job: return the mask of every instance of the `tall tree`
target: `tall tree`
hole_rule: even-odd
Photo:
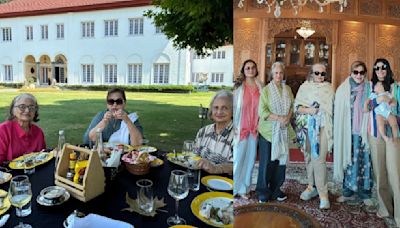
[[[153,0],[153,4],[158,7],[153,10],[149,10],[145,12],[145,16],[152,18],[156,26],[160,28],[167,37],[173,41],[175,47],[183,49],[189,47],[195,50],[199,54],[203,55],[208,50],[212,50],[224,45],[233,43],[233,15],[232,0]]]

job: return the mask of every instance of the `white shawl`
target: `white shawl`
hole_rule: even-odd
[[[130,136],[129,129],[127,125],[124,121],[121,121],[121,124],[119,130],[118,130],[111,135],[108,141],[110,143],[116,143],[129,144],[130,140]],[[128,115],[129,118],[132,122],[133,123],[138,119],[138,115],[136,113],[132,113]]]
[[[352,148],[351,109],[350,100],[351,94],[350,77],[348,77],[338,88],[336,92],[336,98],[334,101],[334,146],[333,144],[334,152],[334,178],[342,183],[344,176],[344,172],[348,165],[352,164],[352,159],[351,154]],[[361,132],[362,140],[366,147],[366,149],[369,149],[368,141],[367,137],[368,117],[368,113],[364,113],[362,117],[362,121]],[[368,86],[367,80],[365,80],[365,85]],[[364,95],[365,93],[368,91],[364,91]]]

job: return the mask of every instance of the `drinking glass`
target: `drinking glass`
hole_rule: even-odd
[[[31,154],[26,153],[26,154],[23,155],[24,163],[24,174],[28,174],[29,175],[35,173],[35,166],[34,168],[35,162],[35,156],[34,156]]]
[[[201,170],[199,169],[187,169],[187,173],[188,179],[189,189],[193,191],[198,191],[200,188],[200,184]]]
[[[169,195],[175,199],[175,210],[176,208],[175,216],[172,216],[167,219],[167,224],[170,226],[184,224],[186,224],[186,222],[182,217],[181,219],[178,215],[179,200],[186,198],[188,196],[189,190],[187,175],[187,173],[183,171],[179,170],[173,170],[171,173],[168,186],[168,191]]]
[[[153,212],[154,204],[153,192],[152,187],[153,183],[151,180],[147,179],[141,179],[136,182],[136,184],[139,189],[138,188],[137,197],[137,201],[140,208],[142,210],[147,213]]]
[[[188,156],[192,153],[194,152],[194,141],[190,140],[185,140],[183,144],[182,153],[183,156]]]
[[[11,179],[9,190],[11,204],[16,208],[16,215],[19,217],[23,217],[27,216],[31,214],[31,201],[32,195],[31,184],[28,178],[28,176],[24,175],[18,175]],[[21,222],[16,226],[13,228],[32,228],[32,226],[28,224],[23,224],[25,223]]]

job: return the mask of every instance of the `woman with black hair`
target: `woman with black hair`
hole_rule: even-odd
[[[233,121],[235,132],[233,152],[234,156],[234,194],[242,197],[243,198],[247,198],[250,190],[252,171],[254,166],[257,151],[258,123],[258,111],[259,99],[262,88],[262,83],[257,79],[258,71],[256,63],[252,60],[248,58],[243,64],[239,75],[235,84],[234,97],[234,114]]]
[[[369,140],[374,174],[376,182],[379,207],[377,214],[378,217],[384,217],[393,216],[397,224],[400,225],[400,144],[398,140],[384,140],[380,137],[376,128],[377,124],[377,116],[376,111],[371,109],[370,114],[369,129]],[[389,62],[385,59],[379,58],[374,63],[371,86],[371,90],[375,91],[376,87],[381,83],[385,91],[390,92],[393,96],[393,88],[394,84],[393,75]],[[398,135],[393,135],[393,132],[386,128],[386,135],[394,137],[398,137]],[[371,102],[372,109],[377,105],[376,99]]]

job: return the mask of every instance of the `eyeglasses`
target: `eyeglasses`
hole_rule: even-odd
[[[361,71],[353,70],[353,74],[356,75],[361,74],[359,75],[364,75],[365,73],[365,71]]]
[[[107,102],[108,105],[113,105],[115,103],[118,105],[124,104],[122,103],[124,102],[123,99],[120,98],[115,100],[113,99],[108,99]]]
[[[377,71],[381,69],[382,70],[386,70],[387,68],[387,66],[386,65],[382,65],[381,67],[376,65],[375,67],[374,65],[374,70]]]
[[[314,71],[313,73],[317,76],[321,75],[321,77],[323,77],[327,76],[327,73],[325,72]]]
[[[27,109],[30,111],[28,112],[32,112],[37,110],[37,107],[34,105],[29,105],[22,104],[14,106],[15,107],[16,107],[22,112],[23,112]]]

